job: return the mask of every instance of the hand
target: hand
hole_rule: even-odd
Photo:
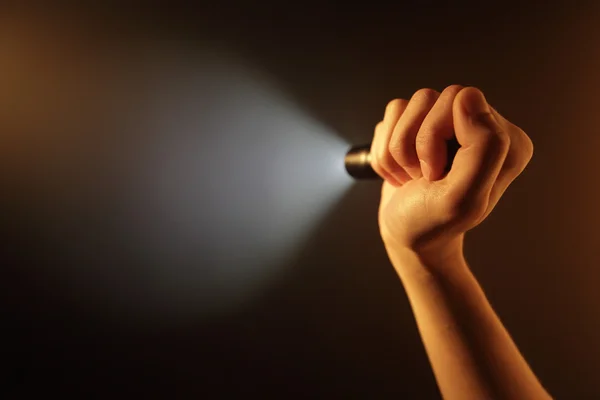
[[[481,223],[489,214],[511,182],[523,171],[533,154],[533,144],[524,132],[504,118],[488,104],[483,94],[477,88],[454,85],[445,89],[441,94],[431,89],[422,89],[416,92],[410,100],[397,99],[388,103],[383,120],[377,125],[371,149],[373,169],[384,179],[379,214],[380,231],[389,255],[407,250],[425,259],[437,259],[461,252],[464,233]],[[446,142],[455,136],[460,146],[448,173],[443,172],[447,162]]]

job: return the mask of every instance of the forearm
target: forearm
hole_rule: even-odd
[[[391,254],[392,261],[405,288],[415,316],[420,333],[442,395],[446,399],[545,399],[551,398],[540,384],[490,305],[477,281],[471,273],[461,252],[443,261],[444,265],[432,265],[410,252]],[[435,270],[445,273],[431,273]]]

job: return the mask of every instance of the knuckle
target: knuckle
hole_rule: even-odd
[[[403,150],[410,147],[414,147],[416,142],[416,137],[418,134],[419,126],[417,122],[408,120],[410,121],[400,122],[394,129],[392,135],[389,145],[390,151],[394,151]]]
[[[468,116],[471,125],[480,127],[483,129],[491,131],[494,133],[496,133],[502,129],[491,111],[486,111],[473,114]]]
[[[400,166],[404,168],[409,167],[415,166],[417,161],[413,155],[414,153],[416,156],[416,150],[414,142],[412,142],[411,138],[407,136],[402,136],[395,141],[390,143],[389,154],[394,161]]]
[[[383,131],[384,125],[385,127],[384,121],[381,121],[376,124],[374,132],[375,132],[375,135],[380,132]]]
[[[436,91],[430,88],[424,88],[417,90],[414,94],[411,100],[415,102],[418,102],[427,103],[435,101],[439,95],[440,94]]]
[[[511,138],[509,134],[505,131],[503,130],[497,130],[494,135],[492,135],[497,143],[499,150],[508,151],[510,147],[511,143]]]
[[[511,150],[512,152],[514,148],[515,156],[515,169],[517,174],[523,171],[531,159],[533,155],[533,144],[531,140],[523,131],[519,130],[518,137],[518,148],[513,147]]]
[[[483,94],[483,90],[478,87],[470,85],[463,88],[463,89],[467,90],[481,92],[479,93]]]
[[[388,102],[387,106],[386,107],[386,114],[389,113],[395,112],[403,107],[407,104],[407,101],[403,99],[397,98]]]
[[[417,143],[416,149],[417,153],[419,159],[422,159],[431,164],[431,160],[435,160],[437,159],[435,151],[435,147],[433,143],[429,141],[422,141]]]
[[[525,143],[524,147],[527,161],[529,161],[532,157],[534,153],[534,145],[531,139],[525,132],[521,131],[519,132],[521,133],[524,143]]]
[[[510,137],[507,132],[502,129],[498,125],[494,125],[493,124],[494,128],[490,130],[489,134],[482,136],[482,141],[485,147],[491,150],[496,151],[503,151],[507,150],[510,146],[511,142]]]
[[[444,89],[444,92],[450,92],[456,94],[461,91],[464,87],[463,85],[455,84],[448,86]]]
[[[421,148],[425,148],[429,146],[435,136],[435,131],[433,128],[423,125],[419,131],[417,135],[415,140],[415,144],[418,150]]]

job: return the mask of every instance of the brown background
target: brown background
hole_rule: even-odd
[[[131,93],[137,89],[121,73],[103,65],[124,53],[133,59],[149,38],[166,43],[183,39],[189,48],[214,40],[240,52],[273,76],[316,117],[351,143],[367,143],[387,101],[395,97],[408,97],[422,86],[438,89],[456,83],[481,87],[494,107],[530,134],[535,146],[534,159],[523,175],[513,184],[488,220],[467,236],[467,257],[494,307],[542,382],[556,398],[599,398],[600,343],[599,249],[600,192],[597,188],[599,135],[600,27],[599,7],[580,4],[558,5],[466,4],[440,5],[433,1],[351,5],[319,4],[164,6],[81,8],[2,8],[1,43],[0,109],[4,260],[2,264],[3,363],[9,371],[1,388],[13,398],[25,398],[34,393],[95,396],[105,395],[189,398],[211,394],[215,398],[440,398],[404,292],[380,244],[376,222],[378,183],[358,183],[321,222],[288,269],[291,273],[235,312],[156,330],[126,328],[86,309],[86,298],[64,283],[64,270],[87,267],[63,256],[60,241],[50,230],[73,213],[87,216],[90,229],[97,232],[96,243],[111,242],[108,273],[132,262],[122,245],[128,238],[117,236],[120,216],[113,211],[121,171],[111,171],[111,159],[99,149],[145,140],[128,134],[129,124],[143,124],[143,116],[135,115]],[[71,204],[72,183],[86,181],[86,203]],[[79,152],[77,144],[95,142],[88,154]],[[103,72],[100,79],[90,79],[90,65]],[[113,230],[106,228],[106,219],[114,220]]]

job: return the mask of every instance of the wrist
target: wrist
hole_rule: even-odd
[[[388,255],[393,266],[402,280],[423,279],[421,278],[451,279],[468,272],[468,266],[465,259],[463,249],[464,233],[451,241],[442,245],[417,250],[407,247],[397,246],[393,246],[387,243],[385,244]]]

